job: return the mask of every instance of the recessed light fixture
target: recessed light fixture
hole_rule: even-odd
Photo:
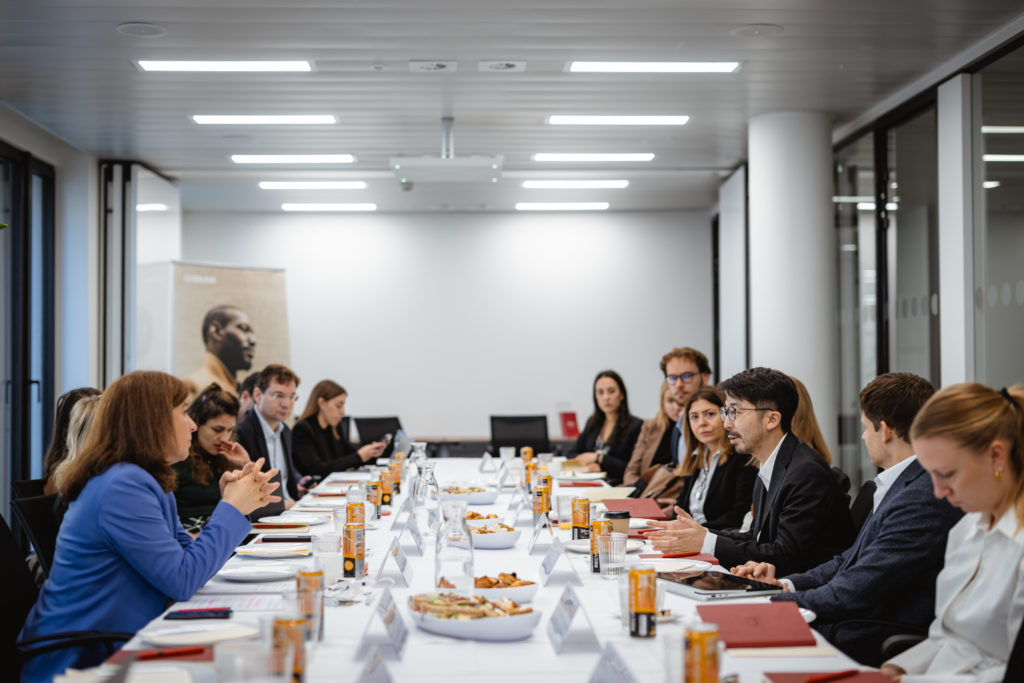
[[[520,211],[599,211],[608,210],[610,206],[608,202],[520,202],[515,204],[515,210]]]
[[[636,125],[679,126],[687,123],[689,116],[681,115],[551,115],[548,119],[549,125]]]
[[[546,162],[643,162],[652,161],[656,156],[652,153],[537,153],[532,156],[533,161]]]
[[[303,115],[205,115],[199,114],[191,117],[195,123],[203,125],[320,125],[337,123],[335,116],[325,114]]]
[[[781,34],[784,30],[782,26],[771,24],[753,24],[732,29],[729,33],[735,37],[748,38],[757,38],[770,37]]]
[[[625,62],[575,61],[570,64],[569,71],[581,73],[728,73],[735,72],[739,67],[739,62]]]
[[[153,38],[166,36],[169,32],[166,28],[154,24],[138,22],[130,22],[119,24],[114,30],[120,34],[134,37]]]
[[[1024,162],[1024,154],[986,154],[982,156],[985,162]]]
[[[1001,181],[983,181],[983,189],[992,189],[997,188],[1001,185]]]
[[[522,182],[522,187],[528,189],[620,189],[628,187],[630,181],[622,179],[614,180],[527,180]]]
[[[138,60],[138,65],[142,70],[150,72],[311,72],[311,64],[307,61],[180,61]]]
[[[233,163],[240,164],[347,164],[355,162],[355,157],[350,154],[236,154],[230,156]]]
[[[261,181],[258,186],[264,190],[354,190],[365,189],[367,185],[364,181]]]
[[[168,205],[161,203],[144,203],[136,205],[136,212],[165,212],[169,210]]]
[[[283,203],[281,206],[282,210],[288,212],[365,212],[378,210],[376,203]]]
[[[982,126],[982,133],[987,134],[1024,134],[1024,126]]]

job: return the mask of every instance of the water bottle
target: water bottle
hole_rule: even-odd
[[[462,500],[449,500],[442,503],[443,523],[438,532],[436,543],[434,586],[439,590],[459,593],[467,596],[472,595],[474,587],[474,576],[472,538],[466,519],[467,502]]]
[[[422,459],[417,465],[421,475],[418,477],[414,497],[413,517],[422,535],[426,537],[436,532],[440,524],[440,495],[439,486],[434,475],[434,464]]]

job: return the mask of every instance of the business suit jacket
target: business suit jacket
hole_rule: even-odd
[[[717,465],[709,483],[703,509],[707,522],[703,525],[712,531],[737,529],[741,526],[744,516],[750,510],[754,486],[757,476],[757,468],[749,464],[750,457],[746,455],[732,454],[725,463]],[[691,474],[683,478],[683,485],[676,502],[679,507],[690,513],[690,496],[698,474]]]
[[[258,417],[255,412],[256,408],[250,408],[236,428],[236,439],[247,451],[251,460],[255,461],[261,457],[265,459],[262,469],[264,471],[271,469],[271,465],[265,437]],[[292,459],[292,434],[287,425],[283,425],[281,437],[282,453],[282,469],[287,468],[287,481],[288,495],[296,501],[299,497],[297,485],[301,476],[295,468]]]
[[[714,554],[726,569],[752,560],[773,563],[782,576],[814,567],[846,549],[854,539],[852,522],[845,498],[829,466],[822,457],[792,434],[786,434],[777,453],[769,489],[765,492],[759,481],[755,481],[753,500],[753,523],[749,532],[719,532]]]
[[[808,571],[786,577],[793,582],[796,592],[773,596],[773,600],[793,601],[817,614],[815,627],[840,649],[863,664],[878,667],[881,663],[881,645],[889,636],[907,631],[878,625],[856,624],[838,627],[836,623],[847,619],[876,619],[927,627],[935,612],[936,577],[942,567],[948,532],[962,516],[962,511],[935,497],[931,480],[919,463],[915,461],[907,466],[866,521],[853,545],[843,553]]]

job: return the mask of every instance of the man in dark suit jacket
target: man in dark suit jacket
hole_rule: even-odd
[[[935,391],[928,381],[908,373],[890,373],[874,379],[861,391],[863,437],[873,464],[884,470],[876,480],[874,505],[852,548],[806,572],[790,575],[780,581],[775,580],[776,566],[754,563],[732,570],[736,573],[783,586],[787,592],[774,596],[773,600],[794,601],[818,615],[813,626],[844,652],[865,665],[880,666],[882,642],[893,634],[907,632],[891,622],[927,628],[934,616],[935,581],[943,562],[948,531],[962,517],[962,511],[935,497],[930,477],[916,460],[908,436],[915,413]]]
[[[754,484],[753,523],[749,532],[709,532],[676,506],[677,520],[655,524],[663,529],[649,534],[655,548],[664,552],[698,551],[715,555],[723,567],[729,568],[750,561],[769,562],[789,573],[813,567],[848,547],[854,538],[853,526],[845,498],[830,468],[821,456],[789,432],[799,398],[795,385],[785,373],[765,368],[754,368],[737,374],[720,385],[727,398],[722,411],[727,433],[736,453],[751,455],[759,464],[758,480]]]
[[[297,398],[296,394],[299,378],[286,366],[271,364],[259,372],[253,393],[254,407],[248,411],[236,428],[237,441],[245,448],[253,461],[261,457],[265,459],[263,470],[278,467],[282,481],[281,493],[285,509],[290,508],[304,492],[300,482],[301,476],[292,463],[292,434],[285,422],[291,416]],[[273,512],[262,509],[252,514],[254,519]]]

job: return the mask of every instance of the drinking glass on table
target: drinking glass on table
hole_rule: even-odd
[[[572,502],[575,496],[571,494],[567,495],[557,495],[556,502],[557,507],[556,511],[559,528],[568,530],[572,528]]]
[[[293,662],[293,646],[284,643],[270,644],[260,641],[243,640],[218,643],[214,647],[214,662],[218,680],[227,683],[232,682],[288,683],[292,680]]]
[[[614,580],[622,573],[625,565],[627,534],[613,532],[598,537],[597,542],[600,565],[600,576],[604,579]]]
[[[343,561],[342,554],[342,544],[343,534],[336,532],[327,532],[319,534],[312,535],[312,551],[315,567],[323,572],[324,582],[325,587],[333,585],[341,578]]]

